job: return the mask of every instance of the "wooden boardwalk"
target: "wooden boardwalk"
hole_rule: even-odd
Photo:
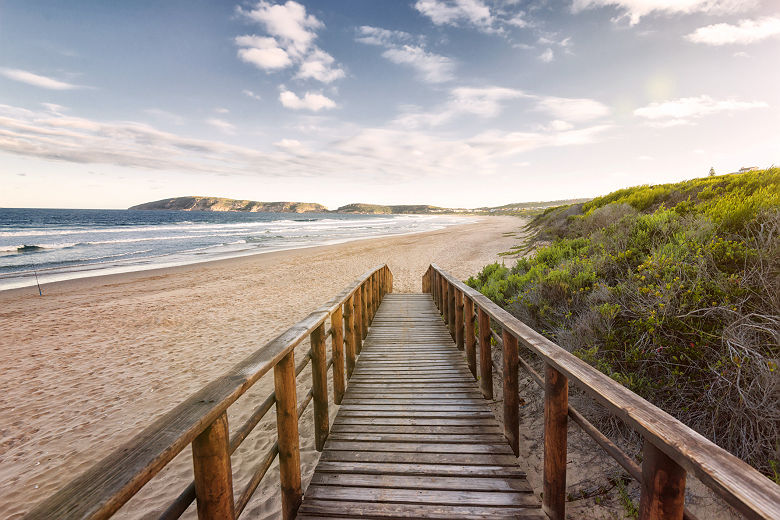
[[[545,518],[535,497],[492,412],[480,393],[461,352],[456,347],[429,294],[387,294],[377,312],[365,341],[357,364],[311,482],[305,492],[298,516],[303,519],[342,518]]]

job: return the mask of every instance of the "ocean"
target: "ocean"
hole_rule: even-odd
[[[0,290],[36,285],[36,280],[42,284],[68,279],[173,266],[266,252],[343,242],[364,238],[429,231],[464,222],[464,218],[447,215],[380,215],[211,212],[55,209],[0,209]]]

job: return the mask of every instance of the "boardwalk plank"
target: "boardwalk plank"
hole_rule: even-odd
[[[362,351],[299,511],[299,518],[317,519],[332,518],[526,518],[541,519],[540,500],[533,493],[495,418],[428,295],[398,295],[388,294],[379,308],[364,342]]]

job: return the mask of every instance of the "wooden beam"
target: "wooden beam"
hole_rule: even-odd
[[[643,446],[643,456],[640,507],[639,520],[682,520],[684,511],[684,497],[686,481],[686,473],[684,469],[645,438]]]
[[[314,405],[314,421],[315,447],[317,451],[322,451],[328,435],[329,425],[328,400],[327,377],[327,358],[325,345],[324,326],[322,325],[311,333],[312,363],[312,390]]]
[[[353,296],[345,300],[343,317],[345,325],[344,337],[345,341],[346,361],[346,375],[347,379],[351,378],[354,371],[357,356],[354,305],[355,297]]]
[[[341,404],[342,399],[345,391],[345,371],[344,348],[344,333],[342,313],[342,308],[338,307],[331,315],[332,345],[334,404]]]
[[[276,399],[277,428],[279,451],[280,482],[282,494],[282,516],[284,520],[291,520],[295,518],[302,499],[300,457],[297,410],[296,381],[295,375],[294,352],[290,351],[279,363],[274,366],[274,379]]]
[[[490,316],[479,306],[478,313],[479,344],[480,352],[479,368],[480,374],[480,388],[485,399],[493,399],[492,351],[491,344]]]
[[[454,321],[455,327],[455,342],[458,349],[463,351],[464,347],[464,324],[463,301],[463,294],[460,290],[456,289],[454,290],[455,302],[455,317]]]
[[[455,340],[455,292],[456,290],[454,285],[448,285],[447,290],[447,316],[448,314],[447,322],[449,329],[451,337]]]
[[[566,480],[567,437],[568,391],[568,379],[549,364],[545,364],[544,447],[543,504],[543,510],[551,520],[565,520]]]
[[[503,334],[503,393],[504,403],[503,407],[504,413],[504,429],[505,435],[515,455],[519,456],[519,397],[518,374],[518,341],[512,334],[504,329]]]
[[[235,516],[231,465],[229,449],[229,433],[227,413],[223,412],[217,419],[195,438],[192,444],[193,461],[198,518],[204,520],[233,519]]]
[[[465,353],[468,366],[475,379],[477,378],[476,357],[476,344],[474,320],[474,310],[473,301],[469,298],[464,296],[464,307],[463,314],[465,318],[465,329],[464,333],[465,337]]]

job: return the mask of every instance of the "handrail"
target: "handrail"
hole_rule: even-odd
[[[369,324],[385,294],[392,291],[393,276],[386,264],[367,272],[331,300],[250,355],[157,420],[132,439],[36,506],[24,517],[30,519],[103,519],[111,516],[191,442],[193,449],[195,482],[185,489],[164,514],[162,518],[178,518],[197,495],[199,519],[236,519],[278,453],[280,457],[283,517],[294,518],[301,499],[301,484],[298,427],[298,418],[310,402],[314,400],[316,445],[320,452],[328,434],[328,402],[326,372],[333,365],[334,403],[340,404],[344,389],[344,374],[350,377]],[[265,455],[249,484],[234,504],[230,460],[230,456],[275,403],[276,407],[278,440]],[[275,390],[230,438],[226,410],[263,376],[274,371]],[[312,389],[298,411],[296,396],[296,377],[312,359]],[[294,350],[309,335],[313,347],[296,367],[294,361]],[[330,337],[332,357],[327,359],[325,342]],[[325,323],[329,318],[330,330],[325,333]]]
[[[569,380],[640,434],[644,438],[641,483],[640,520],[655,518],[682,518],[686,472],[690,472],[749,519],[780,519],[780,488],[748,464],[724,450],[668,414],[637,395],[535,331],[483,295],[432,263],[422,278],[423,291],[431,293],[459,347],[463,348],[463,327],[471,320],[471,332],[465,338],[466,357],[474,375],[475,343],[472,313],[455,312],[458,307],[470,305],[477,310],[480,341],[480,359],[489,361],[490,319],[498,323],[502,332],[504,367],[504,401],[505,435],[518,455],[518,437],[517,374],[519,363],[517,347],[518,341],[544,361],[545,420],[543,509],[552,520],[565,519],[566,439],[567,415],[571,415],[568,403],[568,384]],[[492,397],[492,378],[485,380],[491,369],[481,362],[480,370],[483,395]],[[583,428],[603,447],[608,440],[588,422]],[[575,411],[574,422],[587,421]],[[532,371],[531,377],[541,382],[541,376]],[[457,314],[469,319],[456,321]],[[628,472],[636,478],[636,470]]]

